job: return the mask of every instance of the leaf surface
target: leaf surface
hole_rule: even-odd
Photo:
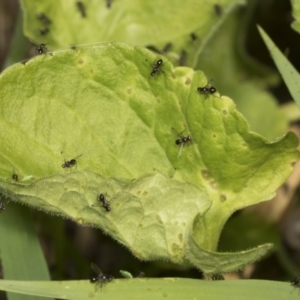
[[[100,175],[89,171],[81,171],[66,175],[55,175],[38,181],[30,185],[15,185],[11,183],[2,184],[4,195],[6,190],[13,190],[14,196],[20,201],[31,205],[45,211],[71,218],[80,224],[89,225],[103,228],[118,241],[127,246],[139,259],[167,259],[171,258],[173,262],[183,263],[185,246],[194,219],[203,216],[212,204],[206,193],[193,185],[180,182],[167,178],[160,174],[144,177],[131,183],[126,183],[113,179],[107,179]],[[99,200],[100,191],[104,195],[111,208],[108,213]]]
[[[265,70],[262,66],[245,54],[245,45],[239,45],[240,41],[247,33],[246,28],[241,32],[241,25],[243,21],[247,16],[236,9],[224,23],[222,27],[209,42],[197,58],[198,59],[196,69],[201,69],[208,76],[208,80],[213,79],[212,84],[219,92],[232,98],[236,104],[238,109],[245,117],[249,123],[252,130],[262,135],[268,139],[273,139],[287,131],[288,122],[280,110],[276,100],[267,90],[270,82],[275,83],[275,75],[270,72]]]
[[[236,210],[271,198],[275,190],[287,178],[299,156],[296,148],[299,140],[291,133],[271,143],[251,131],[243,116],[238,112],[232,100],[217,93],[213,95],[202,95],[197,89],[204,86],[207,81],[202,72],[195,72],[188,68],[174,68],[165,58],[154,76],[149,75],[160,57],[140,47],[130,47],[120,43],[109,43],[86,47],[79,47],[37,57],[24,64],[16,64],[0,75],[0,128],[1,148],[0,163],[1,193],[6,197],[46,211],[64,215],[83,225],[99,226],[142,259],[165,258],[177,263],[195,263],[187,260],[186,240],[192,235],[200,250],[215,252],[220,233],[229,216]],[[100,193],[104,195],[111,206],[111,211],[107,212],[98,201]],[[20,182],[15,182],[9,179],[14,171],[19,174]],[[74,167],[62,169],[71,162]]]
[[[53,2],[44,0],[37,3],[27,0],[21,0],[25,18],[24,27],[25,35],[29,37],[33,40],[45,42],[49,43],[50,49],[54,49],[73,46],[77,44],[101,42],[102,41],[119,41],[134,45],[146,45],[164,43],[170,42],[179,37],[188,35],[192,32],[201,27],[202,31],[198,38],[203,38],[213,32],[213,28],[218,24],[220,18],[216,15],[214,6],[216,5],[215,1],[205,0],[188,0],[184,1],[178,0],[173,0],[166,2],[157,0],[147,1],[133,1],[129,0],[119,1],[112,1],[111,7],[107,8],[106,1],[94,1],[83,2],[85,8],[85,12],[86,17],[82,17],[75,0],[67,2],[63,0]],[[245,2],[244,0],[219,0],[218,4],[224,12],[232,7]],[[44,13],[51,22],[51,24],[47,24],[42,20],[38,18],[39,13]],[[41,36],[40,31],[46,28],[50,31],[46,34]]]

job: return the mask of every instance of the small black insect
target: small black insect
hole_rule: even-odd
[[[195,33],[191,33],[190,36],[193,42],[194,41],[197,39],[197,35]]]
[[[182,50],[179,58],[179,65],[182,66],[186,65],[186,61],[187,53],[185,50]]]
[[[71,168],[77,165],[77,161],[76,159],[82,156],[82,154],[78,156],[73,159],[72,159],[68,161],[64,159],[64,163],[62,164],[62,168]]]
[[[18,175],[19,174],[17,174],[14,172],[13,171],[12,179],[16,181],[18,181],[19,180]]]
[[[161,67],[163,63],[163,60],[162,59],[158,59],[156,63],[154,65],[151,73],[150,74],[151,76],[155,76],[160,70]]]
[[[111,211],[111,207],[110,204],[105,198],[103,194],[100,194],[99,196],[99,200],[102,204],[102,205],[105,209],[107,212]]]
[[[214,10],[215,14],[219,17],[221,17],[223,13],[222,7],[218,4],[214,4]]]
[[[159,54],[160,54],[160,50],[154,46],[153,45],[150,45],[146,46],[147,49]]]
[[[76,4],[76,5],[78,9],[81,14],[82,18],[86,18],[86,10],[84,5],[81,1],[77,1]]]
[[[105,0],[106,2],[106,6],[108,9],[111,8],[111,7],[113,0]]]
[[[46,44],[42,44],[44,43],[41,44],[36,47],[36,53],[40,55],[42,54],[46,54],[47,53],[47,49]]]
[[[179,133],[174,129],[176,128],[171,128],[175,131],[173,132],[176,132],[179,137],[179,138],[175,140],[175,144],[181,146],[180,149],[178,157],[180,157],[181,154],[183,149],[184,145],[189,144],[187,143],[192,142],[193,139],[192,138],[190,135],[184,136],[183,137],[182,133],[183,132]]]
[[[297,288],[299,289],[298,292],[298,296],[300,292],[300,279],[299,277],[296,277],[290,281],[291,285],[295,288],[290,292],[292,293],[296,287]]]
[[[5,207],[4,203],[0,201],[0,212],[5,211]]]
[[[96,287],[98,284],[102,288],[104,284],[105,284],[112,281],[115,278],[111,275],[107,275],[103,274],[103,273],[97,265],[93,263],[91,263],[91,267],[92,269],[97,275],[96,277],[92,277],[90,280],[91,283],[96,283]]]
[[[49,25],[53,22],[43,13],[39,13],[38,12],[37,17],[43,24],[48,26]]]
[[[180,145],[185,144],[192,141],[192,137],[190,135],[186,136],[181,136],[180,134],[180,138],[175,141],[175,144]]]
[[[48,34],[50,30],[47,28],[42,29],[38,30],[38,34],[41,35],[47,35]]]
[[[45,54],[47,53],[47,49],[46,45],[48,45],[43,43],[39,44],[36,42],[32,40],[32,42],[36,45],[35,49],[35,53],[38,55]]]
[[[161,52],[162,54],[166,54],[168,52],[172,49],[173,45],[172,43],[167,43],[164,47]]]
[[[215,87],[211,86],[210,83],[213,80],[210,80],[210,82],[208,82],[206,86],[202,87],[198,87],[197,90],[200,94],[205,94],[207,97],[209,94],[213,94],[217,91]]]
[[[136,278],[140,278],[145,277],[145,273],[141,271],[136,275]]]

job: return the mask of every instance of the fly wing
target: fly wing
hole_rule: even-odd
[[[180,132],[179,132],[173,127],[171,127],[173,134],[180,137],[181,138],[184,136],[182,135],[185,130],[186,130],[186,126],[184,126],[184,129]]]
[[[81,154],[77,156],[73,159],[75,160],[82,156],[84,154]]]
[[[102,272],[101,270],[96,264],[92,263],[91,262],[91,266],[92,270],[99,276],[104,274]]]
[[[176,136],[180,136],[179,132],[173,127],[171,127],[172,133]]]

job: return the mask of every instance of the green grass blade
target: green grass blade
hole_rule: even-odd
[[[299,299],[297,290],[290,294],[293,289],[290,283],[260,280],[253,280],[207,281],[191,279],[177,278],[150,279],[145,278],[140,279],[119,279],[107,284],[101,288],[97,288],[88,281],[63,281],[41,282],[7,281],[0,281],[0,289],[33,295],[39,295],[53,297],[61,299],[84,300],[96,299],[114,300],[118,299],[127,300],[170,299],[174,300],[191,299],[197,299],[218,300],[222,299],[239,300],[263,300],[270,299],[275,300],[290,299]]]
[[[276,65],[279,71],[293,98],[300,108],[300,76],[298,72],[288,60],[281,52],[272,41],[264,30],[260,27],[257,27]]]
[[[9,203],[6,207],[6,211],[0,215],[0,250],[3,269],[3,275],[5,279],[24,280],[49,280],[50,278],[45,260],[41,248],[39,241],[36,234],[29,209],[12,203]],[[32,299],[32,297],[26,297],[23,295],[9,294],[9,300],[17,300]]]

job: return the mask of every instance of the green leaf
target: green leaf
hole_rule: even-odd
[[[295,0],[291,0],[292,8],[293,12],[293,16],[295,20],[292,24],[292,28],[298,32],[299,34],[300,30],[300,20],[299,22],[300,16],[300,5],[299,1]]]
[[[246,55],[243,51],[239,41],[245,36],[246,28],[241,33],[241,26],[246,16],[236,9],[224,23],[215,36],[211,39],[198,57],[198,62],[195,68],[203,70],[207,75],[209,79],[213,79],[212,83],[220,93],[231,97],[235,102],[239,111],[243,114],[249,123],[252,130],[262,135],[268,139],[272,139],[286,132],[288,123],[284,115],[280,110],[275,98],[266,91],[267,84],[275,81],[274,75],[264,69],[256,62],[245,60]]]
[[[41,282],[12,281],[0,280],[0,289],[10,291],[32,295],[39,295],[58,298],[60,299],[85,300],[91,299],[91,297],[102,297],[108,300],[123,299],[128,299],[132,300],[139,299],[181,299],[198,299],[200,294],[202,298],[212,300],[219,300],[221,294],[224,299],[238,300],[243,299],[250,300],[254,299],[259,300],[271,299],[275,300],[290,299],[299,299],[297,290],[290,294],[294,288],[289,283],[261,280],[229,280],[209,281],[181,278],[169,278],[157,279],[144,278],[140,279],[119,279],[105,285],[102,289],[97,288],[87,281],[63,281]]]
[[[205,273],[210,274],[216,274],[232,272],[243,269],[248,265],[262,258],[273,246],[272,244],[267,244],[259,246],[250,250],[232,253],[224,253],[208,251],[201,249],[192,235],[189,235],[187,250],[187,258],[193,265],[198,267],[201,270],[205,270]]]
[[[203,0],[188,0],[184,1],[178,0],[174,0],[166,2],[157,0],[147,1],[133,1],[129,0],[113,1],[110,9],[107,8],[105,1],[97,1],[83,2],[86,9],[86,18],[82,17],[74,0],[66,2],[64,1],[40,1],[36,3],[29,0],[22,0],[21,3],[23,8],[25,20],[24,27],[25,35],[34,40],[48,42],[51,49],[55,49],[83,43],[93,43],[103,41],[120,41],[135,45],[144,45],[164,43],[171,41],[181,36],[185,36],[199,28],[203,29],[202,34],[198,37],[201,38],[210,33],[215,26],[219,23],[219,19],[214,10],[215,1]],[[219,0],[218,3],[223,9],[224,13],[232,6],[246,2],[243,0]],[[36,16],[40,13],[44,13],[51,21],[50,25],[45,24]],[[50,30],[48,34],[44,35],[39,35],[39,31],[46,28]]]
[[[268,48],[275,63],[284,80],[284,81],[288,88],[293,98],[299,107],[300,107],[300,90],[299,86],[300,76],[298,72],[297,71],[288,60],[280,51],[265,32],[262,28],[258,27],[260,33],[265,43]]]
[[[225,273],[232,272],[243,269],[249,264],[261,259],[268,251],[272,249],[273,245],[271,244],[265,244],[249,250],[245,251],[229,253],[223,252],[225,253],[209,251],[202,249],[197,240],[196,236],[193,232],[197,232],[198,220],[203,221],[199,218],[195,218],[191,233],[188,237],[187,245],[186,254],[187,259],[195,266],[201,270],[208,274],[220,274]]]
[[[118,241],[129,248],[135,256],[141,259],[170,259],[175,263],[184,263],[184,244],[188,237],[194,217],[201,218],[209,208],[211,203],[205,191],[199,190],[196,186],[167,178],[160,174],[148,176],[127,184],[114,179],[107,179],[95,173],[88,171],[81,171],[66,175],[55,175],[38,181],[28,186],[2,182],[3,194],[7,190],[11,190],[20,202],[24,202],[43,210],[70,217],[80,224],[102,227]],[[98,199],[99,192],[106,195],[112,209],[109,213],[105,210]]]
[[[160,70],[155,76],[151,76],[153,64],[159,58],[143,48],[131,47],[118,43],[109,43],[56,52],[50,55],[36,57],[25,64],[18,64],[6,70],[0,77],[0,137],[1,141],[0,172],[2,194],[10,198],[47,211],[62,214],[82,224],[99,226],[120,242],[128,246],[137,257],[144,259],[165,258],[177,263],[186,263],[187,253],[185,242],[191,234],[199,247],[208,251],[215,251],[221,230],[230,215],[236,210],[271,198],[277,187],[285,181],[299,157],[297,150],[298,139],[292,132],[274,142],[269,142],[251,131],[244,118],[236,109],[232,100],[224,96],[199,94],[197,88],[205,85],[207,81],[202,72],[195,72],[188,68],[174,68],[165,58]],[[80,155],[73,170],[63,170],[61,150],[67,162]],[[14,169],[21,178],[31,176],[37,181],[8,182]],[[101,192],[111,204],[111,211],[106,212],[97,199]],[[184,144],[175,144],[176,140],[189,135],[193,138],[191,142]],[[182,132],[181,138],[175,131]]]
[[[211,15],[212,19],[210,24],[205,24],[205,26],[199,22],[197,27],[192,34],[187,35],[178,37],[176,40],[172,40],[172,48],[170,52],[166,52],[166,56],[171,60],[173,64],[177,66],[182,65],[182,61],[180,61],[180,56],[184,51],[186,54],[186,58],[183,65],[191,67],[195,69],[197,65],[200,56],[204,51],[207,58],[213,55],[206,48],[210,42],[223,29],[224,23],[228,18],[232,17],[232,13],[236,10],[241,6],[245,5],[247,1],[223,1],[223,4],[218,0],[218,4],[221,9],[222,13],[219,15]],[[216,6],[216,2],[211,0],[211,5]],[[214,50],[218,52],[225,49],[219,48]],[[204,6],[207,6],[207,0],[206,3]],[[163,44],[160,45],[162,48]]]
[[[171,60],[174,65],[180,65],[183,56],[184,65],[199,69],[203,71],[209,76],[208,79],[213,79],[213,84],[219,92],[232,98],[235,102],[238,108],[246,118],[250,124],[252,130],[264,136],[270,140],[286,132],[288,123],[284,114],[280,111],[275,98],[266,91],[267,87],[278,83],[279,81],[277,74],[255,60],[247,54],[245,47],[245,40],[249,30],[248,26],[255,13],[256,5],[257,0],[248,2],[247,10],[238,10],[238,5],[243,3],[226,3],[229,5],[223,6],[223,14],[218,17],[218,22],[208,28],[200,26],[193,32],[197,38],[193,41],[190,35],[184,36],[172,41],[172,49],[165,55]],[[163,44],[156,45],[158,49],[162,49]]]

